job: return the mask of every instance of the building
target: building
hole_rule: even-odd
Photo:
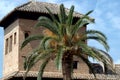
[[[42,2],[29,2],[27,3],[22,5],[16,8],[6,16],[0,21],[0,26],[4,27],[4,32],[5,30],[4,37],[5,42],[4,45],[4,59],[3,72],[3,76],[2,80],[23,80],[22,77],[23,77],[25,72],[23,68],[23,57],[21,56],[26,56],[28,52],[29,52],[39,43],[37,42],[38,41],[29,43],[23,50],[20,50],[20,47],[25,38],[33,34],[42,34],[43,28],[37,29],[37,30],[32,27],[36,24],[36,23],[39,16],[48,16],[49,18],[49,15],[45,7],[47,7],[52,11],[54,15],[57,15],[59,11],[59,5],[55,4],[48,3]],[[74,65],[75,67],[73,77],[73,79],[80,80],[93,80],[94,78],[95,77],[91,74],[90,73],[88,68],[86,64],[81,60],[79,60],[75,59]],[[62,79],[62,75],[61,71],[58,71],[55,67],[53,60],[51,60],[51,61],[47,66],[43,75],[43,79],[46,80],[60,80]],[[100,66],[96,64],[93,64],[98,67],[95,69],[97,74],[98,71],[97,78],[100,80],[119,80],[120,76],[120,65],[115,65],[117,74],[110,74],[106,75],[101,72],[102,68],[99,72],[98,66],[100,69]],[[36,80],[37,74],[38,69],[41,62],[38,62],[31,70],[28,74],[26,80]],[[82,15],[82,14],[75,12],[74,15],[74,20],[79,19]],[[87,30],[85,29],[81,30],[83,31]],[[68,11],[68,9],[65,10]]]

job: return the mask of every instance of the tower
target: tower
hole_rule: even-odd
[[[3,39],[5,40],[4,47],[4,60],[3,75],[7,78],[12,74],[17,74],[19,77],[20,73],[24,73],[23,64],[23,57],[21,56],[26,56],[27,54],[28,53],[32,51],[38,43],[37,41],[29,43],[23,50],[20,50],[20,47],[25,38],[26,38],[30,35],[38,34],[42,34],[42,32],[43,28],[37,29],[33,28],[36,23],[39,16],[48,16],[49,18],[49,15],[45,7],[47,6],[48,8],[52,10],[53,14],[57,15],[59,9],[59,5],[55,4],[46,3],[42,2],[29,2],[27,3],[22,5],[16,8],[0,22],[0,25],[4,27],[5,34],[4,35],[5,38]],[[60,72],[56,75],[55,76],[53,72],[57,73],[58,71],[55,67],[54,63],[51,59],[50,65],[49,63],[45,70],[46,74],[43,76],[48,77],[47,73],[48,74],[52,74],[51,73],[54,75],[48,76],[55,78],[53,77],[59,76],[57,77],[61,76],[61,72]],[[40,64],[40,62],[36,64],[36,66],[32,68],[31,73],[36,73],[36,75],[39,68]],[[75,18],[73,19],[77,19],[81,17],[82,15],[78,13],[75,13],[74,16]],[[79,68],[78,67],[78,61],[75,61],[74,64],[75,69]],[[80,72],[86,73],[88,70],[83,71],[83,69],[82,68]],[[83,65],[85,69],[86,68],[87,69],[88,68]],[[82,30],[85,31],[85,29]],[[76,70],[75,70],[76,72],[78,71]],[[16,76],[14,75],[13,75],[11,76]]]
[[[20,47],[25,38],[26,38],[30,35],[38,34],[42,34],[42,32],[44,28],[35,29],[34,26],[36,23],[39,16],[45,16],[50,17],[45,7],[47,6],[53,13],[55,15],[57,15],[59,11],[59,5],[55,4],[48,3],[42,2],[29,2],[27,3],[22,5],[14,9],[11,13],[4,17],[0,23],[0,26],[3,26],[4,28],[5,33],[4,36],[4,58],[3,75],[3,80],[22,80],[22,78],[25,72],[23,68],[23,56],[24,56],[28,55],[26,54],[32,51],[38,43],[37,41],[29,43],[23,50],[20,50]],[[77,58],[74,58],[74,74],[73,78],[76,79],[90,79],[90,77],[89,70],[87,66],[82,60],[78,60]],[[48,80],[52,79],[53,80],[58,80],[62,78],[62,73],[55,68],[54,62],[52,59],[49,64],[47,66],[43,75],[43,77],[45,80],[49,79]],[[28,74],[27,76],[27,80],[31,80],[31,78],[36,80],[38,70],[41,62],[38,62],[31,70]],[[75,12],[74,15],[74,21],[82,16],[82,14]],[[87,28],[82,28],[84,29],[80,31],[85,31],[86,29]]]

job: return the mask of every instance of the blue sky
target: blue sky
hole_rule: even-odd
[[[119,6],[120,8],[120,0],[45,0],[43,1],[46,2],[57,3],[61,4],[59,3],[64,3],[65,6],[69,8],[72,5],[74,5],[76,11],[81,13],[85,13],[90,10],[93,9],[94,11],[91,15],[91,17],[95,18],[96,22],[95,24],[92,24],[88,26],[88,29],[94,29],[102,31],[107,37],[108,38],[108,42],[110,46],[110,50],[109,53],[112,57],[114,61],[114,63],[119,64],[120,64],[120,50],[119,48],[120,44],[119,40],[120,41],[120,11]],[[29,1],[30,0],[0,0],[0,20],[7,14],[17,6]],[[0,50],[0,78],[2,75],[2,65],[3,57],[2,59],[3,53],[3,36],[4,34],[3,29],[4,28],[0,27],[0,47],[1,45]],[[90,45],[100,48],[104,48],[98,44],[96,43],[98,42],[89,41],[89,45]],[[39,0],[37,0],[39,1],[41,1]],[[41,0],[42,2],[43,0]]]

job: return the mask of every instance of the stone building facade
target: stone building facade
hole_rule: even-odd
[[[44,28],[35,29],[33,26],[35,25],[39,16],[48,16],[49,18],[49,15],[45,7],[47,6],[53,13],[55,15],[57,15],[59,11],[59,5],[55,4],[48,3],[42,2],[29,2],[27,3],[22,5],[16,8],[1,20],[0,25],[4,27],[4,55],[3,74],[3,79],[1,80],[23,80],[22,77],[23,77],[25,72],[23,68],[23,56],[24,56],[28,55],[26,54],[32,51],[38,43],[37,41],[31,42],[23,49],[21,51],[20,47],[22,43],[25,39],[27,37],[30,35],[38,34],[42,34],[42,30],[43,32]],[[74,69],[73,78],[77,80],[86,80],[90,79],[93,80],[94,78],[94,77],[92,74],[91,75],[87,66],[82,60],[79,60],[76,58],[73,59],[78,62],[75,62],[75,64],[76,68]],[[62,80],[62,75],[61,71],[58,71],[55,66],[53,61],[52,59],[45,69],[45,71],[43,75],[43,80],[48,80],[46,79],[53,80]],[[41,62],[38,62],[31,70],[28,74],[26,80],[36,80],[37,75],[39,67]],[[97,78],[100,80],[119,80],[118,75],[114,74],[107,75],[101,74],[97,74]],[[74,21],[82,17],[82,14],[75,12],[74,15]],[[120,69],[120,65],[116,65],[117,73],[120,75],[120,71],[117,71],[118,70]],[[87,28],[82,28],[84,29],[79,32],[87,30],[85,29]],[[65,10],[68,11],[68,9]]]

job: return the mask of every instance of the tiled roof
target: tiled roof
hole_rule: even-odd
[[[22,5],[18,7],[17,7],[7,15],[1,20],[0,21],[0,26],[4,27],[5,28],[13,22],[17,17],[22,17],[20,16],[25,17],[26,17],[26,16],[30,18],[32,18],[33,17],[37,17],[38,20],[38,18],[40,15],[40,12],[42,14],[46,14],[44,15],[48,14],[48,12],[46,8],[47,7],[50,9],[53,14],[57,15],[59,13],[59,9],[60,5],[56,4],[49,3],[45,2],[29,2],[27,3]],[[83,15],[77,12],[74,12],[73,15],[75,18],[79,18],[83,16]],[[66,8],[66,13],[70,12],[68,11],[70,10]],[[30,17],[30,14],[32,14],[32,16]],[[38,15],[38,13],[39,15],[38,17]],[[34,13],[34,16],[33,15]]]
[[[116,70],[115,70],[117,74],[119,74],[120,76],[120,64],[116,64],[115,67]]]
[[[100,74],[96,74],[97,78],[97,79],[104,80],[119,80],[118,76],[116,75],[108,75]],[[94,79],[94,76],[91,74],[85,74],[77,73],[73,73],[73,79]],[[44,72],[43,77],[50,78],[62,78],[63,77],[61,72]],[[15,77],[23,77],[25,72],[23,71],[17,71],[19,72],[15,72],[11,74],[8,76],[4,77],[4,79],[8,79],[14,76]],[[27,75],[27,77],[37,77],[38,72],[32,71],[30,71]]]
[[[29,2],[16,8],[15,9],[15,10],[22,11],[34,12],[43,13],[48,13],[47,9],[46,8],[46,7],[50,9],[53,14],[58,14],[59,12],[59,5],[58,4],[54,4],[45,2]],[[78,13],[79,12],[74,12],[74,17],[82,17],[82,14]],[[66,8],[66,12],[67,12],[70,10]]]
[[[116,73],[118,74],[107,74],[109,75],[101,74],[96,74],[97,79],[100,80],[120,80],[120,64],[116,64],[115,67]],[[73,73],[73,79],[94,79],[94,76],[91,74],[85,74],[77,73]],[[50,78],[62,78],[63,77],[61,72],[44,72],[43,77]],[[3,79],[9,79],[13,77],[23,77],[25,73],[25,71],[16,71],[12,73],[3,77]],[[27,75],[27,77],[37,77],[38,72],[34,71],[30,71]]]
[[[116,64],[115,66],[115,70],[118,76],[118,79],[120,80],[120,64]]]

